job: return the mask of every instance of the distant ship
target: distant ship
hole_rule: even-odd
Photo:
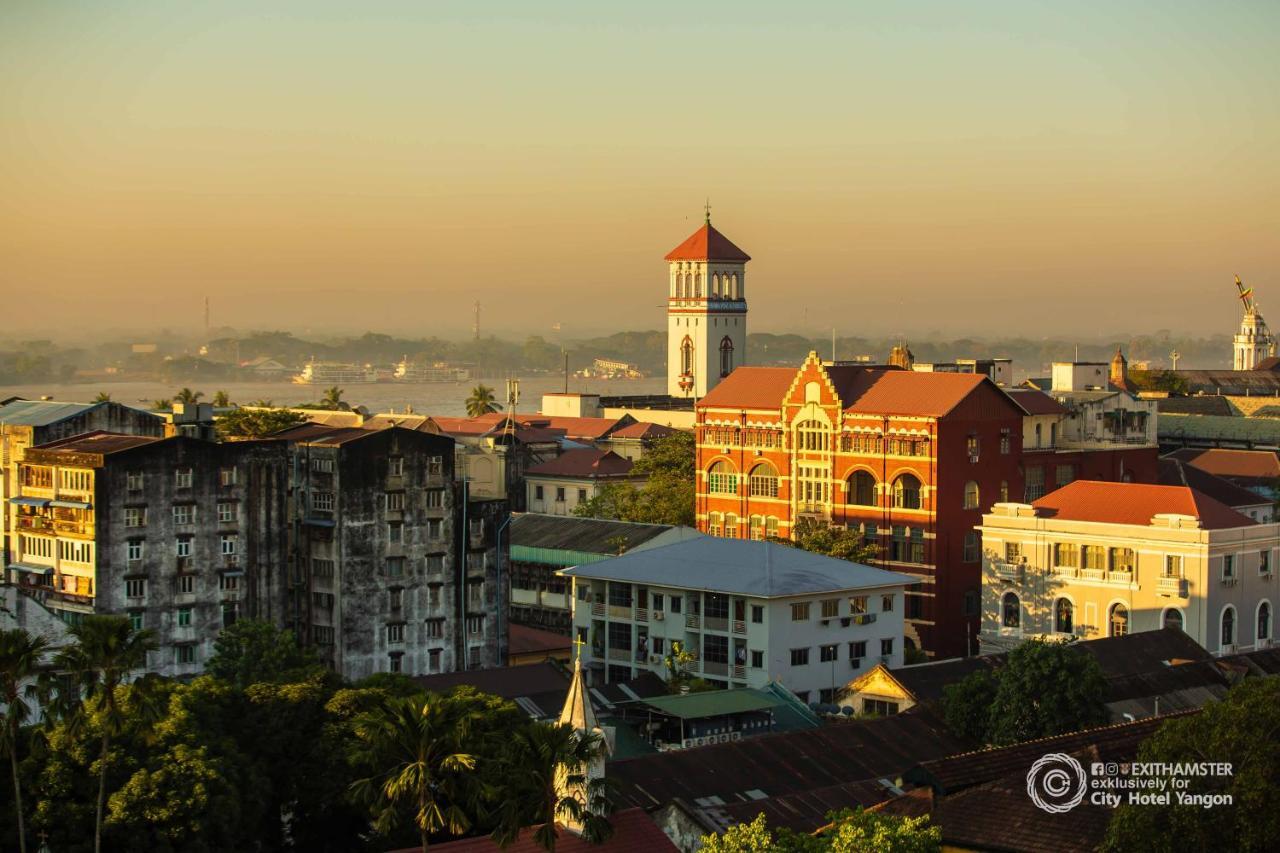
[[[351,384],[372,383],[377,381],[377,370],[370,366],[342,363],[330,363],[311,361],[305,365],[302,372],[293,377],[293,383],[305,385],[316,384],[330,385],[335,384]]]
[[[396,365],[393,375],[393,379],[400,382],[427,383],[462,382],[470,380],[470,372],[466,369],[451,366],[441,361],[431,365],[417,364],[404,359]]]

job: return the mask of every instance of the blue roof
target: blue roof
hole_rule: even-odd
[[[38,427],[50,425],[76,416],[103,403],[72,403],[68,402],[19,400],[0,406],[0,423]]]
[[[762,597],[783,597],[875,587],[910,585],[918,581],[913,577],[770,542],[702,536],[667,545],[632,551],[617,557],[560,571],[561,575]]]

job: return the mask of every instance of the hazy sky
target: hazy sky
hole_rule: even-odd
[[[0,281],[8,329],[41,334],[91,327],[200,326],[202,296],[212,296],[214,321],[245,327],[434,333],[464,330],[479,297],[487,329],[548,334],[558,319],[571,334],[664,326],[665,254],[699,224],[707,195],[718,227],[753,256],[747,281],[753,331],[798,330],[836,324],[842,333],[1021,332],[1034,336],[1099,329],[1228,331],[1239,320],[1230,276],[1239,271],[1280,324],[1280,61],[1280,2],[941,2],[725,3],[163,2],[0,2]]]

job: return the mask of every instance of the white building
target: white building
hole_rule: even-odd
[[[1254,370],[1262,360],[1276,356],[1276,341],[1252,299],[1245,294],[1245,312],[1242,318],[1240,328],[1233,340],[1233,369],[1241,371]]]
[[[701,537],[564,570],[560,574],[573,579],[573,622],[576,637],[584,643],[582,656],[594,678],[610,682],[631,679],[645,670],[666,677],[666,657],[676,641],[696,657],[684,670],[719,687],[761,687],[776,680],[807,701],[833,702],[835,691],[860,672],[880,662],[892,667],[902,664],[904,591],[916,578],[768,542]]]
[[[711,225],[709,210],[704,225],[666,256],[669,266],[668,335],[668,394],[673,397],[700,398],[746,359],[746,335],[745,264],[751,258]]]
[[[639,486],[644,479],[632,476],[633,462],[611,451],[587,448],[570,450],[555,458],[528,468],[524,473],[527,495],[526,506],[530,512],[567,516],[572,515],[579,504],[586,503],[609,484],[629,482]]]

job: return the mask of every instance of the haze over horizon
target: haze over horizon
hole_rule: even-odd
[[[482,328],[500,335],[547,334],[557,321],[570,336],[661,328],[666,252],[700,224],[707,196],[716,226],[753,256],[747,279],[751,331],[818,333],[834,324],[841,335],[1050,336],[1157,331],[1230,334],[1240,318],[1231,275],[1254,287],[1264,313],[1280,302],[1276,257],[1280,66],[1269,60],[1280,4],[1253,2],[1211,4],[925,2],[892,8],[868,4],[603,5],[254,3],[65,5],[17,0],[0,10],[0,158],[7,191],[0,200],[0,289],[31,296],[9,319],[11,333],[45,336],[105,328],[199,329],[208,293],[215,326],[458,336],[470,327],[472,301],[483,301]]]

